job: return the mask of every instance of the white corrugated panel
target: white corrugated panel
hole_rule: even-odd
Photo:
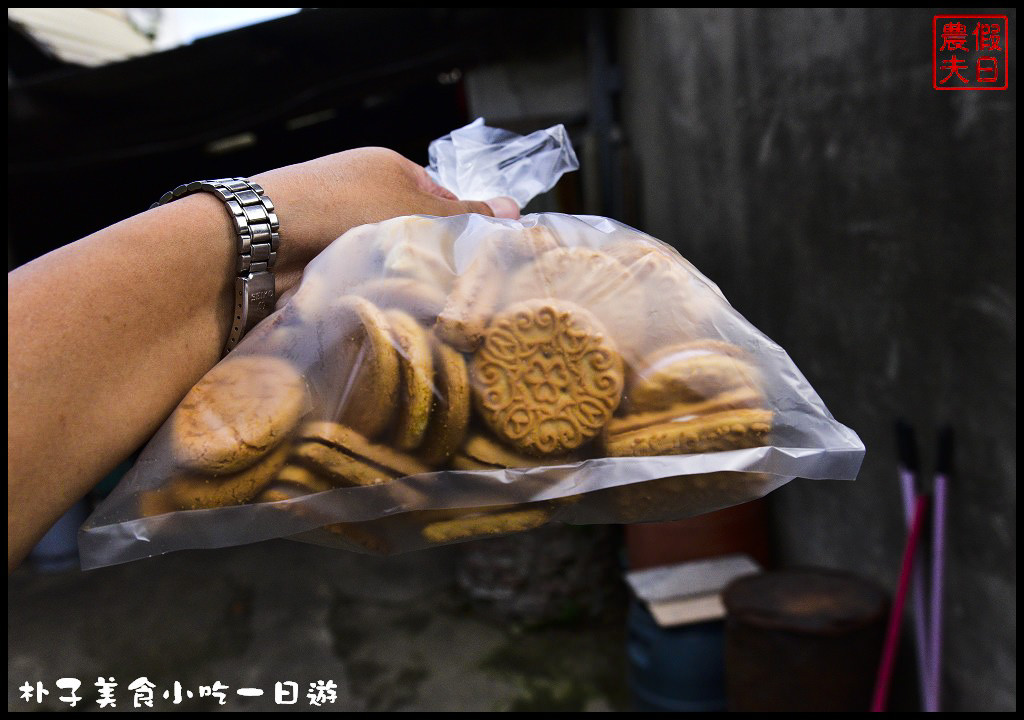
[[[122,8],[8,8],[9,19],[19,23],[38,41],[51,49],[61,60],[90,66],[100,65],[153,51],[153,42],[130,23]]]

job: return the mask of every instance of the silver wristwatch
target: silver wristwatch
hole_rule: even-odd
[[[276,298],[273,270],[280,241],[279,222],[273,203],[260,185],[244,178],[226,178],[222,179],[198,181],[179,186],[164,194],[150,209],[197,192],[209,192],[220,198],[224,203],[232,219],[237,238],[238,260],[236,267],[235,302],[231,331],[225,349],[225,354],[234,348],[247,331],[273,312]]]

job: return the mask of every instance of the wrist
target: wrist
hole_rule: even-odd
[[[312,257],[306,250],[311,244],[309,239],[314,233],[309,200],[310,194],[302,188],[303,173],[299,172],[288,172],[291,168],[283,168],[251,176],[252,181],[262,186],[267,196],[273,199],[280,225],[280,240],[274,272],[278,298],[298,281],[306,264]]]
[[[358,169],[341,159],[356,151],[345,151],[336,155],[274,169],[252,176],[252,180],[260,184],[275,203],[281,227],[281,246],[278,254],[277,267],[279,296],[297,284],[306,265],[329,244],[353,226],[374,220],[362,217],[354,209],[372,207],[374,203],[355,191],[358,186]]]
[[[206,193],[196,193],[155,209],[151,212],[163,214],[163,225],[185,228],[189,231],[181,234],[181,240],[176,255],[182,276],[188,279],[186,297],[191,299],[192,311],[197,316],[208,315],[216,321],[218,349],[223,349],[230,333],[234,299],[234,283],[237,259],[236,236],[231,220],[220,201]]]
[[[259,184],[248,179],[235,177],[211,180],[201,180],[183,184],[163,194],[151,209],[200,193],[208,194],[220,202],[228,217],[234,238],[235,266],[228,276],[234,278],[234,300],[233,311],[230,315],[230,329],[224,349],[225,354],[234,348],[246,333],[274,310],[276,295],[274,272],[280,240],[279,223],[274,204]]]

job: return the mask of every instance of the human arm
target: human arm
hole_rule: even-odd
[[[228,214],[218,199],[200,192],[130,218],[52,252],[8,274],[9,349],[8,398],[8,571],[16,566],[51,524],[105,475],[149,438],[196,381],[219,360],[229,332],[233,308],[235,240]],[[275,273],[278,298],[297,283],[307,262],[337,237],[353,226],[408,214],[452,215],[471,211],[516,218],[518,211],[510,201],[462,202],[430,182],[423,169],[390,150],[362,148],[251,176],[274,202],[281,225],[281,241]]]

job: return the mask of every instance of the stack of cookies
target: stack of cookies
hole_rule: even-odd
[[[258,502],[301,513],[304,503],[280,502],[333,489],[393,485],[397,479],[444,469],[480,473],[506,469],[571,465],[592,457],[623,457],[715,452],[764,445],[773,425],[756,368],[742,349],[715,337],[719,300],[714,291],[694,278],[679,257],[641,236],[615,235],[600,248],[566,245],[547,228],[496,225],[467,250],[439,232],[428,218],[399,218],[362,233],[341,293],[321,273],[309,273],[290,303],[256,331],[259,346],[274,354],[228,357],[195,386],[170,419],[170,440],[176,465],[175,476],[160,489],[140,496],[144,515]],[[404,513],[428,544],[529,529],[547,522],[571,500]],[[663,498],[642,482],[615,489],[616,520],[643,520]],[[390,545],[372,522],[332,524],[324,530],[371,552],[388,552]]]

